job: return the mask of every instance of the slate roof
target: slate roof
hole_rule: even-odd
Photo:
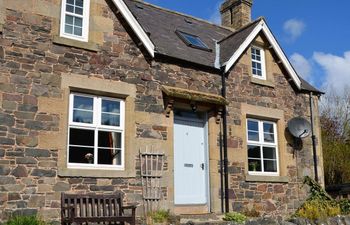
[[[129,0],[125,0],[125,2],[132,13],[149,36],[156,47],[156,53],[180,59],[209,67],[213,67],[215,62],[216,54],[215,40],[219,41],[232,33],[231,30],[188,16],[178,13],[159,8],[150,4]],[[175,32],[177,30],[198,36],[211,50],[210,52],[189,47],[181,40]]]
[[[301,79],[301,90],[308,92],[313,92],[321,94],[325,94],[325,93],[321,91],[314,87],[306,81],[301,77],[299,76],[300,81]]]
[[[255,21],[251,23],[239,30],[226,37],[222,40],[219,43],[221,47],[220,55],[220,59],[222,63],[228,61],[232,56],[235,51],[237,51],[240,46],[246,39],[260,21],[263,18],[260,18]]]
[[[215,68],[215,63],[217,58],[216,41],[220,46],[220,64],[227,62],[234,53],[240,46],[252,31],[261,19],[259,18],[236,32],[228,28],[213,24],[209,22],[187,15],[162,8],[145,2],[134,0],[124,0],[130,11],[148,35],[155,46],[156,54],[170,57],[212,68]],[[176,30],[195,35],[199,37],[207,45],[211,51],[207,51],[190,47],[182,40],[178,36],[175,32]],[[300,79],[302,83],[301,88],[305,91],[310,91],[322,93],[304,80]]]

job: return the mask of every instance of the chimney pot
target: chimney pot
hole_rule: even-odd
[[[230,27],[236,30],[240,29],[242,27],[251,22],[251,7],[252,9],[253,0],[225,0],[220,9],[221,15],[222,25],[225,26]]]

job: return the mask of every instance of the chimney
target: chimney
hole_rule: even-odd
[[[251,22],[251,11],[253,0],[225,0],[220,9],[222,22],[222,25],[225,26],[233,28],[235,30],[237,30],[249,23]]]

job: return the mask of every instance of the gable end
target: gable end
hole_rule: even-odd
[[[225,68],[225,72],[228,72],[237,61],[244,52],[251,44],[257,36],[261,31],[264,33],[272,47],[276,53],[279,58],[280,58],[283,65],[284,66],[291,77],[293,81],[300,91],[301,87],[301,81],[298,76],[288,59],[275,38],[271,31],[264,20],[262,19],[259,23],[254,29],[240,46],[237,51],[233,54],[229,60],[223,64],[224,68]]]

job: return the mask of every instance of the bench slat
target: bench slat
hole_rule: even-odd
[[[74,222],[79,224],[92,222],[105,224],[106,223],[111,224],[111,223],[115,224],[118,222],[122,223],[126,222],[132,225],[136,224],[135,223],[135,207],[124,207],[132,211],[131,215],[124,215],[123,200],[121,194],[112,195],[82,194],[68,194],[62,193],[61,198],[61,215],[62,225],[69,224]]]

